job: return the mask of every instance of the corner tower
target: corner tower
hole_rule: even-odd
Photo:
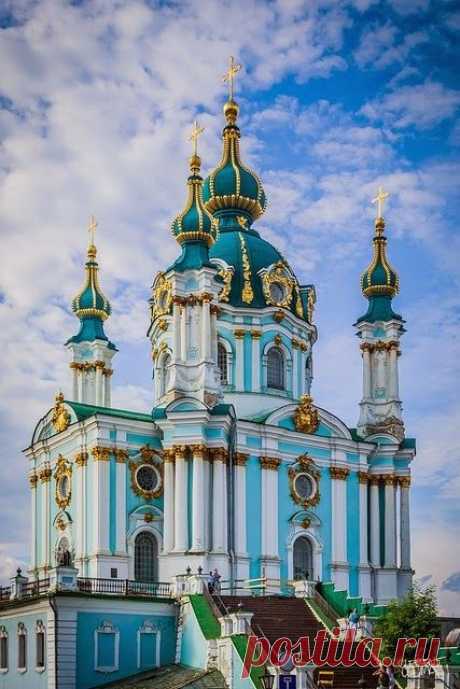
[[[356,326],[363,358],[363,395],[360,404],[361,409],[358,424],[358,433],[365,438],[376,433],[386,433],[393,436],[400,441],[404,439],[404,426],[402,418],[402,407],[399,395],[399,380],[398,363],[400,338],[404,331],[402,317],[393,311],[392,300],[399,291],[399,277],[389,263],[386,252],[387,239],[384,234],[385,226],[383,215],[383,203],[389,195],[380,188],[377,196],[374,200],[377,204],[377,217],[375,221],[375,230],[372,261],[361,276],[361,286],[363,294],[369,301],[367,312],[356,321]]]
[[[67,341],[66,345],[73,355],[70,365],[73,375],[72,399],[76,402],[85,403],[105,407],[111,407],[111,377],[112,373],[111,362],[113,357],[117,350],[114,344],[109,340],[104,331],[104,321],[111,315],[111,307],[109,302],[99,286],[98,275],[99,266],[96,260],[97,250],[94,241],[94,234],[97,224],[92,217],[89,226],[90,237],[85,268],[85,281],[82,288],[72,301],[72,309],[80,321],[80,328],[78,333]]]

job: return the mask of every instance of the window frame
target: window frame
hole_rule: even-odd
[[[0,673],[3,674],[7,673],[9,670],[9,635],[6,628],[3,624],[0,628]],[[6,649],[4,656],[2,651],[3,643]],[[5,665],[1,664],[4,659]]]
[[[286,356],[284,352],[281,347],[277,345],[272,345],[268,350],[266,354],[267,360],[266,358],[267,363],[266,370],[267,368],[266,377],[266,387],[271,390],[283,391],[286,392],[287,390],[286,360]],[[270,355],[275,352],[279,355],[279,359],[281,376],[281,385],[275,385],[270,379]]]
[[[23,622],[18,622],[17,639],[17,672],[23,674],[27,672],[27,655],[28,651],[27,636],[27,630]],[[24,665],[20,665],[21,653],[21,643],[24,647]]]
[[[44,672],[46,668],[46,635],[45,626],[41,620],[37,620],[35,629],[36,633],[36,645],[35,668],[37,672]],[[39,638],[41,637],[43,660],[43,664],[39,666]]]

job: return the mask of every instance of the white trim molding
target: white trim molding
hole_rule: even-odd
[[[161,632],[155,624],[149,620],[144,620],[143,625],[137,630],[137,669],[142,669],[141,639],[142,635],[155,635],[155,662],[152,667],[160,667]]]
[[[104,621],[94,632],[94,668],[96,672],[107,673],[116,672],[119,668],[119,649],[120,631],[109,621]],[[99,635],[114,635],[114,646],[113,650],[114,656],[114,664],[110,666],[103,666],[99,665],[99,660],[98,656],[99,652]]]

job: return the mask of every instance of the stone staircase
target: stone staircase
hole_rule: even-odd
[[[288,637],[294,645],[300,636],[308,636],[310,640],[310,647],[313,648],[314,639],[318,631],[325,628],[319,620],[314,615],[302,598],[290,598],[279,596],[252,597],[248,596],[222,596],[221,600],[229,613],[242,609],[253,613],[252,624],[253,632],[258,636],[265,636],[271,644],[281,637]],[[325,666],[320,669],[326,671],[333,671],[333,689],[357,689],[359,680],[363,675],[366,682],[367,689],[374,689],[377,685],[377,678],[373,675],[375,668],[344,667],[340,665],[335,668]],[[319,669],[314,672],[315,685],[318,680]]]

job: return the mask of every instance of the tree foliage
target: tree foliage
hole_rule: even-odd
[[[423,588],[420,584],[415,584],[402,599],[396,599],[388,604],[386,613],[375,624],[373,633],[374,637],[382,638],[382,649],[385,655],[393,657],[398,639],[404,637],[418,639],[422,637],[430,638],[437,637],[440,631],[439,624],[437,619],[438,615],[435,586],[430,586]],[[407,648],[405,658],[412,659],[415,653],[415,648]]]

